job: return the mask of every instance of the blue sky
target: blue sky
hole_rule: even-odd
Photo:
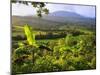
[[[49,3],[45,5],[47,6],[46,7],[49,9],[50,13],[58,11],[67,11],[74,12],[83,16],[90,17],[95,17],[95,6],[89,6],[79,5],[75,5],[61,4],[53,4]],[[32,15],[36,14],[36,9],[34,7],[33,8],[31,4],[27,6],[27,5],[16,3],[18,4],[12,4],[12,15],[23,16]]]

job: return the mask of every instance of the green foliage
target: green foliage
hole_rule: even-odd
[[[29,40],[30,44],[24,44],[25,40],[20,41],[16,42],[17,45],[18,43],[18,47],[12,46],[14,47],[14,51],[12,53],[12,72],[16,74],[16,73],[20,74],[23,73],[27,73],[34,72],[32,73],[41,72],[45,72],[62,71],[69,71],[82,70],[95,69],[96,67],[96,39],[94,34],[90,31],[89,33],[83,34],[73,35],[73,33],[66,34],[66,36],[62,38],[52,39],[41,39],[37,40],[36,37],[36,33],[33,32],[31,28],[27,24],[26,26],[26,35]],[[44,46],[40,48],[33,45],[37,45],[37,43],[40,47],[40,45]],[[46,48],[50,48],[51,49],[50,51]],[[52,35],[53,37],[53,33],[52,31]],[[47,35],[46,33],[45,35]],[[15,44],[15,42],[13,43]],[[71,33],[71,30],[70,31]]]
[[[23,47],[25,45],[21,42],[18,42],[19,47]]]
[[[29,45],[37,46],[35,38],[35,31],[33,34],[32,28],[30,26],[26,25],[24,27],[25,34],[27,38],[28,44],[29,42]]]
[[[44,8],[43,11],[45,14],[49,14],[49,10],[46,8]]]
[[[77,44],[77,40],[74,38],[76,37],[74,37],[70,34],[68,34],[65,38],[65,42],[67,46],[75,46]]]
[[[16,56],[19,57],[23,55],[26,55],[31,54],[32,50],[32,47],[31,50],[28,46],[28,48],[24,47],[20,47],[18,48],[14,51]]]

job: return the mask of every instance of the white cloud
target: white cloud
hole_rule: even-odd
[[[95,17],[95,7],[93,6],[77,5],[72,5],[66,4],[68,5],[64,4],[55,4],[51,3],[53,4],[49,3],[45,5],[47,6],[46,7],[49,9],[50,13],[57,11],[69,11],[77,13],[84,16],[91,17]],[[23,16],[28,15],[32,15],[36,14],[36,10],[33,6],[32,8],[32,5],[27,6],[27,5],[16,3],[18,4],[12,4],[12,15],[18,15]]]
[[[36,11],[31,5],[27,6],[27,5],[16,3],[18,4],[12,4],[12,15],[18,15],[23,16],[28,15],[32,15],[36,13],[35,11]]]

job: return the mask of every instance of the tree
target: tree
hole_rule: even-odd
[[[12,0],[10,1],[13,3],[21,3],[27,5],[29,5],[30,2],[34,8],[37,8],[37,15],[38,17],[42,17],[43,14],[49,14],[49,10],[45,7],[46,5],[46,3],[40,2],[34,2],[24,1]]]

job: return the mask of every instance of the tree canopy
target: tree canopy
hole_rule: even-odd
[[[46,3],[42,2],[37,2],[31,1],[33,2],[29,1],[23,1],[11,0],[11,3],[19,3],[27,5],[29,5],[30,2],[34,8],[37,8],[36,12],[37,10],[37,15],[38,17],[42,17],[44,13],[45,14],[49,14],[49,10],[45,7],[46,5]]]

